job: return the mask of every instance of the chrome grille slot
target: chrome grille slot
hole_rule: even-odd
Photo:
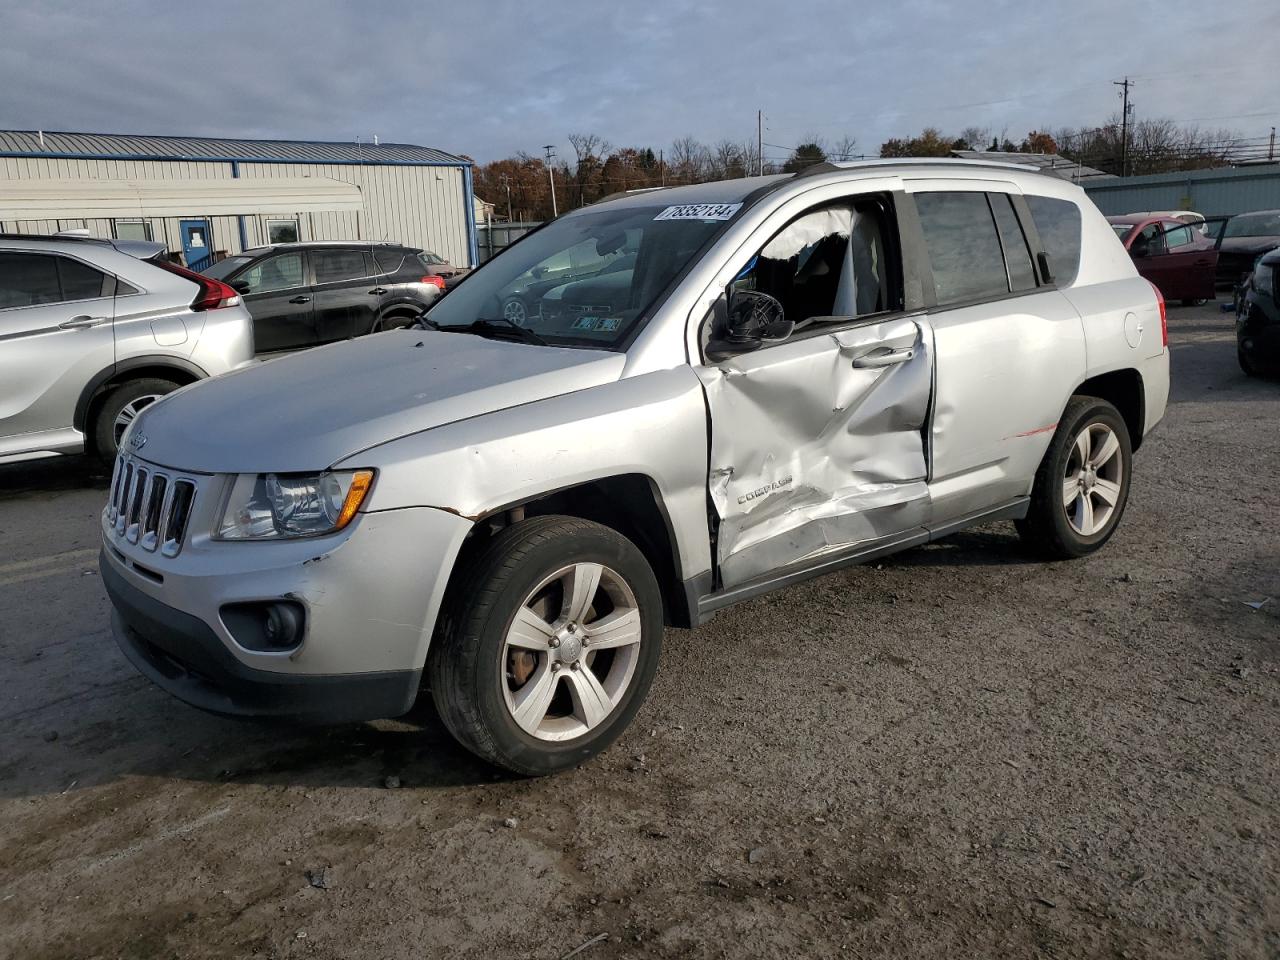
[[[125,537],[131,543],[137,543],[139,522],[146,494],[149,488],[150,475],[147,469],[139,466],[134,472],[133,487],[130,493],[129,503],[125,519]]]
[[[162,553],[167,556],[175,556],[180,550],[190,516],[196,488],[193,481],[180,479],[174,482],[172,495],[165,519],[162,525]]]
[[[150,552],[160,551],[164,556],[173,557],[180,552],[186,533],[197,488],[196,480],[175,476],[159,468],[144,465],[125,455],[121,455],[116,462],[106,517],[116,534]]]

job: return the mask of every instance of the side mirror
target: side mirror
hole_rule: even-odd
[[[726,327],[721,337],[714,338],[707,344],[706,353],[709,359],[720,360],[736,354],[754,351],[765,344],[784,340],[794,331],[795,323],[787,320],[781,303],[769,294],[756,291],[729,291]]]
[[[229,285],[239,293],[244,294],[250,293],[250,284],[244,280],[234,280]]]

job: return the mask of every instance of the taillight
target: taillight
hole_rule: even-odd
[[[437,275],[428,275],[421,278],[421,283],[428,284],[435,286],[441,290],[445,290],[445,281],[444,277]]]
[[[242,302],[238,292],[225,283],[202,275],[168,261],[156,261],[156,265],[168,271],[198,284],[201,289],[189,307],[196,312],[236,306]]]
[[[1160,319],[1162,342],[1162,346],[1167,348],[1169,341],[1168,334],[1167,311],[1165,299],[1157,286],[1153,282],[1151,285],[1156,296]]]

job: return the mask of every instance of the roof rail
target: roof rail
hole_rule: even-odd
[[[805,168],[795,174],[795,178],[854,169],[902,166],[912,167],[933,166],[1009,170],[1016,170],[1024,173],[1053,176],[1053,172],[1028,165],[1011,162],[944,157],[914,157],[912,158],[879,158],[851,161],[824,161]]]

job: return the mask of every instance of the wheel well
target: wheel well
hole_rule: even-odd
[[[1102,374],[1086,380],[1077,387],[1073,394],[1097,397],[1107,401],[1117,408],[1124,420],[1130,436],[1132,449],[1136,451],[1142,443],[1145,423],[1145,395],[1142,378],[1137,370],[1125,369]]]
[[[86,447],[93,444],[92,425],[107,395],[115,388],[129,381],[154,377],[172,381],[182,386],[195,382],[200,376],[190,370],[163,363],[156,363],[130,367],[113,373],[87,389],[77,409],[74,423],[75,427],[86,434]]]
[[[480,518],[464,543],[451,576],[451,582],[496,533],[511,523],[528,517],[550,515],[570,516],[592,521],[615,530],[637,545],[654,571],[663,597],[664,620],[669,626],[691,626],[691,617],[678,569],[671,525],[654,482],[644,475],[629,474],[600,479],[552,492],[496,510]]]

